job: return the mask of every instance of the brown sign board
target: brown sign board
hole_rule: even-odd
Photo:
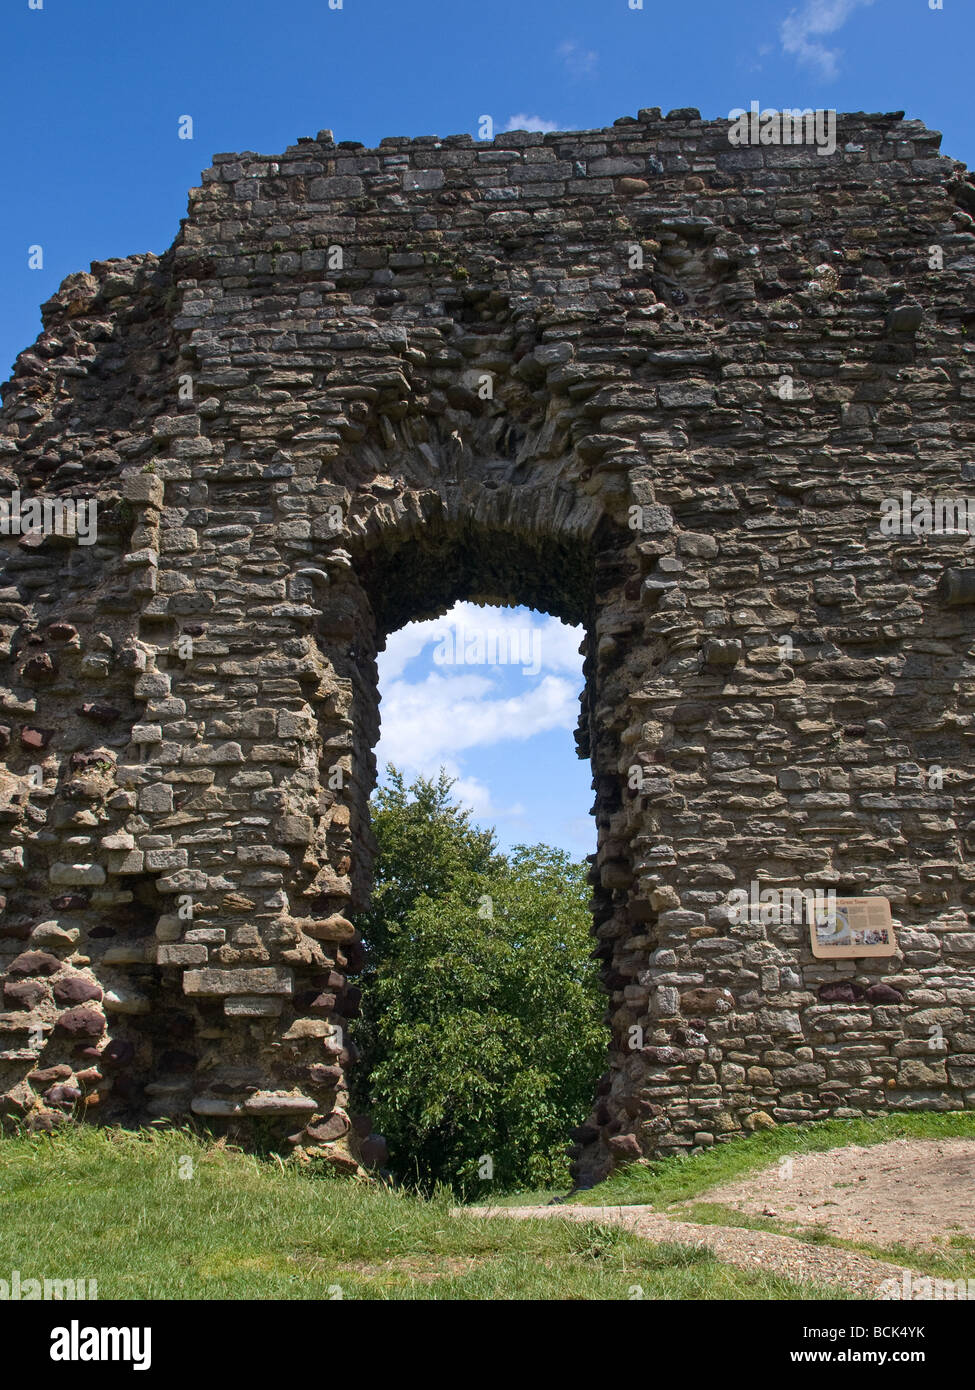
[[[835,959],[894,955],[897,946],[888,898],[880,896],[809,900],[809,920],[812,952],[816,958]]]

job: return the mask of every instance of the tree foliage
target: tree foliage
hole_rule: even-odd
[[[471,827],[469,814],[450,801],[451,782],[442,771],[436,783],[420,779],[408,789],[395,769],[378,795],[373,825],[380,849],[373,909],[363,923],[372,978],[359,1040],[368,1066],[368,1100],[376,1127],[386,1135],[397,1174],[426,1187],[441,1180],[468,1194],[562,1181],[568,1173],[564,1151],[571,1129],[585,1117],[605,1056],[604,1000],[592,960],[586,867],[547,845],[520,846],[507,857],[497,852],[494,834]]]
[[[419,777],[408,788],[401,773],[392,764],[386,767],[386,784],[376,789],[371,808],[372,829],[378,843],[370,910],[358,917],[371,965],[386,956],[411,907],[422,894],[434,899],[444,894],[456,874],[491,872],[504,862],[498,854],[495,832],[471,826],[471,812],[450,800],[452,781],[442,768],[436,781]]]

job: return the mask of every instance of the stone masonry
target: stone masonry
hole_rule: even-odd
[[[193,1115],[239,1136],[267,1135],[350,1171],[382,1154],[345,1089],[361,949],[353,918],[368,896],[373,847],[367,822],[379,718],[376,657],[390,631],[463,600],[533,605],[586,628],[578,748],[592,763],[598,850],[592,860],[595,948],[603,963],[613,1044],[590,1118],[573,1136],[577,1175],[591,1181],[622,1159],[705,1145],[768,1122],[975,1104],[975,803],[975,574],[968,534],[883,534],[881,502],[901,495],[975,497],[974,182],[928,129],[900,113],[840,116],[838,147],[731,145],[728,122],[650,108],[600,131],[386,139],[374,150],[321,132],[278,155],[217,154],[169,251],[104,262],[68,277],[43,309],[43,331],[2,391],[0,495],[98,501],[97,543],[60,533],[0,535],[0,823],[0,1107],[39,1130],[82,1116],[132,1123]],[[728,894],[753,883],[889,898],[900,945],[892,959],[815,961],[803,925],[731,921]]]

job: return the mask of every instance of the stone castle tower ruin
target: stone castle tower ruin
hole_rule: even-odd
[[[834,154],[810,145],[733,145],[728,122],[650,108],[600,131],[383,140],[375,150],[322,133],[277,155],[220,154],[204,174],[173,247],[71,274],[43,308],[43,331],[2,391],[0,463],[9,524],[0,539],[0,894],[0,1109],[42,1130],[79,1116],[133,1123],[193,1116],[239,1135],[269,1133],[350,1170],[381,1148],[347,1112],[360,946],[353,918],[367,899],[373,850],[367,811],[379,724],[376,655],[393,629],[466,601],[532,605],[586,629],[578,744],[595,787],[594,946],[603,964],[613,1042],[591,1116],[574,1136],[577,1175],[592,1181],[621,1159],[713,1143],[755,1125],[895,1108],[963,1108],[975,1103],[975,607],[974,549],[965,527],[881,529],[889,499],[975,498],[975,183],[927,128],[899,113],[841,116]],[[734,920],[728,895],[754,884],[888,898],[899,949],[886,958],[817,960],[802,922]],[[17,530],[15,499],[67,503],[64,526]],[[97,537],[80,533],[83,502],[97,502]]]

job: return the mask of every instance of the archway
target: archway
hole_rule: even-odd
[[[363,936],[362,1015],[349,1031],[361,1056],[349,1073],[354,1103],[389,1140],[391,1171],[413,1182],[445,1181],[482,1194],[503,1186],[564,1185],[566,1144],[589,1110],[598,1077],[607,1067],[606,1002],[592,955],[589,868],[594,857],[590,768],[575,758],[572,735],[578,720],[582,632],[532,610],[458,603],[439,619],[409,624],[393,634],[379,660],[382,734],[377,754],[380,784],[371,804],[372,828],[379,846],[369,909],[355,917]],[[569,816],[587,822],[581,834]]]

